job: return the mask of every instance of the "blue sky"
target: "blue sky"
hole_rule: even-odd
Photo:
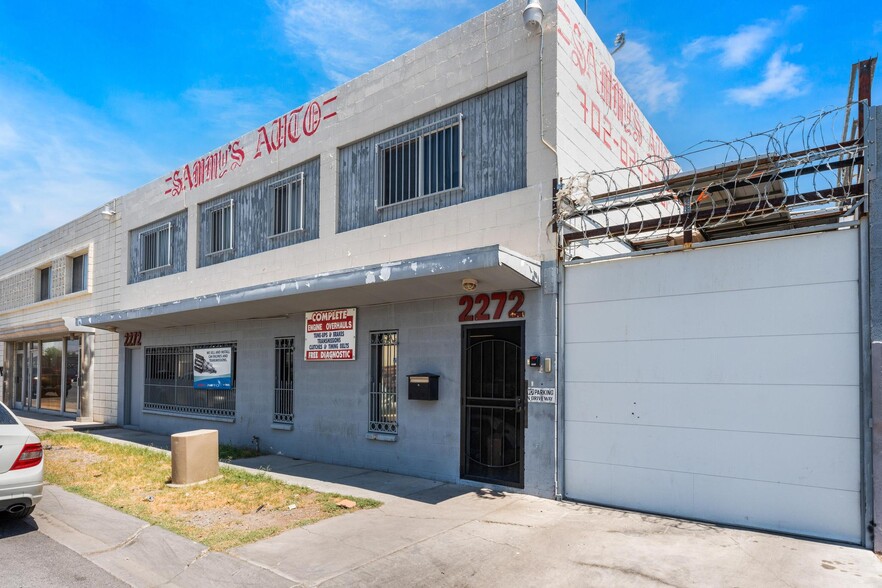
[[[237,2],[161,0],[139,1],[0,2],[0,223],[0,254],[134,189],[248,131],[493,6],[497,2],[461,0],[276,0]],[[628,42],[616,56],[618,75],[674,154],[703,140],[734,138],[845,102],[851,63],[879,54],[882,43],[882,14],[858,16],[836,1],[800,3],[614,0],[588,2],[588,18],[609,46],[619,31],[626,31]]]

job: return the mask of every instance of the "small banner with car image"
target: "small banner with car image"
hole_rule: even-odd
[[[193,349],[193,371],[194,389],[232,389],[232,347],[219,347],[211,348]]]

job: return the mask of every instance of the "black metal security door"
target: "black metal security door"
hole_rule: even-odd
[[[524,331],[521,323],[513,325],[480,327],[465,327],[463,331],[463,357],[461,478],[523,488],[524,483],[523,453],[525,400],[523,343]]]

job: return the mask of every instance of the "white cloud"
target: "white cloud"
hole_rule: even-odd
[[[790,7],[782,20],[772,20],[762,19],[752,24],[739,27],[733,34],[721,36],[703,36],[698,38],[685,46],[682,51],[683,56],[690,59],[709,53],[714,53],[718,55],[720,65],[727,68],[740,68],[752,62],[767,49],[774,38],[781,33],[786,24],[796,21],[807,11],[803,5],[795,5]]]
[[[131,189],[133,183],[160,175],[165,170],[141,150],[134,140],[129,139],[103,122],[100,113],[85,107],[38,80],[25,83],[12,77],[0,76],[0,190],[0,207],[4,212],[0,217],[0,252],[16,247],[91,210]]]
[[[687,45],[683,50],[684,57],[693,58],[708,53],[718,52],[720,64],[725,67],[730,68],[740,67],[749,63],[766,48],[776,32],[776,23],[767,22],[762,24],[756,24],[740,27],[733,35],[715,37],[707,36],[700,37]]]
[[[786,49],[780,49],[774,53],[766,65],[763,79],[755,85],[730,89],[727,93],[728,97],[735,102],[755,106],[760,106],[772,99],[789,98],[804,94],[807,90],[805,75],[806,71],[804,67],[784,60]]]
[[[652,55],[648,46],[637,41],[628,40],[620,51],[616,53],[615,58],[617,65],[617,76],[621,79],[624,86],[635,98],[644,107],[651,112],[657,112],[675,106],[679,100],[682,82],[672,80],[665,65],[657,63]]]
[[[231,137],[235,134],[244,132],[269,121],[271,117],[278,116],[297,105],[287,103],[277,91],[261,87],[249,88],[217,88],[204,85],[190,88],[184,92],[182,97],[196,116],[205,121],[211,123],[218,133]]]
[[[199,82],[178,96],[161,98],[134,93],[116,92],[99,108],[93,108],[67,95],[47,82],[40,72],[26,66],[0,61],[0,210],[0,254],[64,224],[143,184],[160,177],[173,168],[201,155],[297,106],[288,102],[277,90],[260,86],[225,88],[211,82]]]
[[[282,15],[285,34],[294,52],[301,58],[314,59],[333,83],[340,84],[414,47],[476,12],[479,8],[467,0],[426,0],[342,0],[331,3],[320,0],[269,0],[272,7]]]
[[[322,68],[334,83],[341,83],[365,71],[397,54],[403,49],[416,46],[426,37],[402,23],[394,23],[373,6],[367,3],[348,0],[330,3],[319,0],[303,0],[286,3],[283,7],[285,34],[294,50],[303,57],[312,57],[318,60]]]
[[[15,130],[10,123],[0,120],[0,151],[7,152],[13,149],[18,145],[20,138]]]
[[[470,7],[476,4],[470,0],[382,0],[374,3],[379,6],[395,10],[412,10],[429,9],[436,10],[440,8],[452,8]]]
[[[785,17],[785,21],[789,23],[795,21],[799,19],[807,12],[808,8],[803,5],[793,5],[787,12]]]

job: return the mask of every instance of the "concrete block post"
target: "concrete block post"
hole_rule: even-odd
[[[172,479],[172,485],[185,485],[201,482],[217,476],[219,472],[218,455],[218,430],[195,430],[171,435]]]

